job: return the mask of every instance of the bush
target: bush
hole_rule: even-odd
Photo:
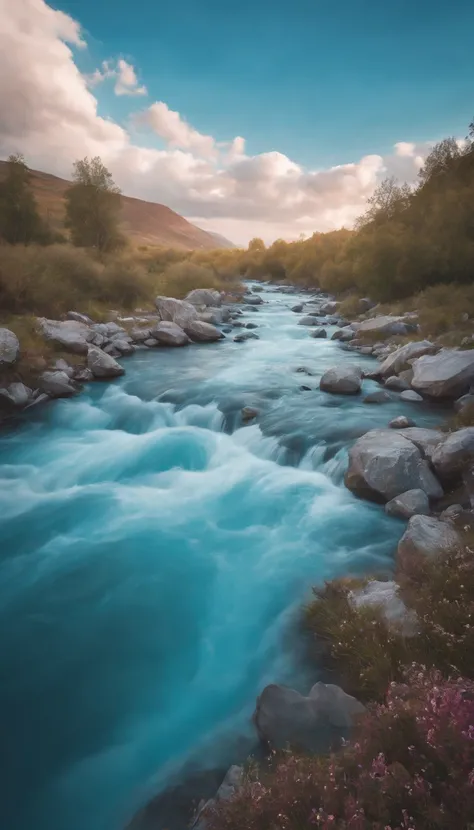
[[[216,289],[220,290],[221,284],[219,277],[214,271],[201,265],[188,261],[183,261],[167,266],[163,273],[158,285],[161,293],[178,298],[183,298],[192,290],[196,288],[203,288]]]
[[[242,786],[229,801],[221,801],[205,815],[210,830],[299,830],[313,828],[324,830],[469,830],[474,820],[474,683],[460,678],[445,680],[439,674],[414,665],[405,674],[403,684],[390,686],[385,704],[372,708],[359,724],[353,743],[327,758],[300,756],[288,753],[277,756],[269,769],[254,766],[249,769]]]

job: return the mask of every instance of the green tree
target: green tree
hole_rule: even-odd
[[[408,184],[399,185],[395,177],[390,177],[383,180],[372,195],[367,201],[369,207],[366,212],[357,222],[357,227],[361,228],[371,223],[382,224],[390,220],[395,218],[405,210],[409,206],[412,193]]]
[[[0,238],[11,244],[29,244],[33,242],[45,243],[50,241],[47,227],[39,215],[36,201],[30,185],[30,173],[22,155],[16,154],[8,157],[6,175],[4,181],[0,185]]]
[[[449,137],[436,144],[426,159],[423,168],[420,170],[419,175],[422,185],[426,183],[435,177],[445,173],[452,168],[454,161],[460,158],[463,153],[461,148],[454,137]]]
[[[71,231],[72,240],[75,245],[83,247],[93,247],[101,251],[107,251],[115,249],[123,244],[124,239],[119,230],[121,203],[121,191],[115,184],[110,173],[104,165],[99,156],[91,159],[86,158],[74,162],[73,183],[66,193],[66,222]]]

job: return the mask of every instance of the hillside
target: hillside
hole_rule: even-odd
[[[234,247],[230,242],[217,234],[209,233],[197,227],[169,208],[163,205],[122,195],[122,229],[136,245],[160,245],[172,247],[179,247],[189,250]],[[54,229],[63,230],[64,216],[64,194],[70,183],[65,180],[48,173],[31,170],[31,182],[41,214],[46,218]],[[0,181],[4,176],[6,165],[5,161],[0,161]]]

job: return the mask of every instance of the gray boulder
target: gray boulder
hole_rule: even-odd
[[[133,327],[130,331],[130,337],[134,343],[143,343],[150,338],[150,328]]]
[[[19,408],[26,407],[32,396],[32,390],[21,382],[10,383],[8,387],[0,389],[0,397],[6,401],[14,407]]]
[[[416,403],[423,402],[423,397],[411,389],[406,391],[402,391],[400,395],[401,400],[408,402]]]
[[[339,329],[332,334],[331,340],[338,340],[344,342],[350,342],[355,336],[355,332],[350,326],[346,326]]]
[[[474,394],[471,392],[461,397],[455,401],[454,406],[455,412],[462,415],[468,412],[474,413]]]
[[[145,345],[149,345],[149,340],[152,339],[157,343],[167,346],[180,347],[188,345],[190,341],[189,337],[180,326],[173,322],[163,321],[154,326],[150,331],[150,338],[145,341]]]
[[[357,332],[357,336],[367,335],[384,337],[398,335],[404,335],[414,329],[405,322],[403,317],[399,316],[385,315],[366,320],[360,323],[352,323],[352,328]]]
[[[428,515],[430,511],[429,499],[424,491],[420,489],[413,489],[401,494],[388,502],[385,506],[385,512],[391,516],[403,519],[408,519],[417,514]]]
[[[319,326],[318,319],[315,317],[309,315],[303,317],[298,321],[298,325],[300,326],[304,326],[313,327]]]
[[[328,315],[335,314],[340,304],[338,301],[329,301],[322,304],[320,310],[321,314]]]
[[[441,480],[449,480],[457,478],[462,474],[463,470],[472,465],[474,461],[474,427],[467,427],[452,433],[437,445],[431,457],[431,461],[437,474]]]
[[[417,618],[414,611],[407,609],[399,594],[399,587],[394,580],[385,582],[372,580],[363,587],[350,592],[349,599],[352,605],[356,608],[370,607],[379,609],[383,615],[390,629],[400,633],[406,637],[414,636],[417,632]]]
[[[346,486],[353,492],[362,497],[377,501],[388,501],[409,490],[422,489],[430,499],[440,498],[443,494],[442,488],[416,446],[396,430],[371,430],[357,440],[349,452],[349,467],[345,477]]]
[[[239,343],[244,342],[248,340],[260,340],[259,336],[253,331],[246,331],[234,337],[234,342]]]
[[[416,390],[434,398],[457,398],[467,392],[474,381],[474,350],[468,350],[464,351],[451,349],[444,349],[436,355],[424,355],[412,363],[413,373],[412,387]]]
[[[114,358],[97,347],[93,346],[89,348],[87,358],[87,366],[92,373],[93,377],[97,379],[117,377],[124,374],[124,370],[122,366],[116,362]]]
[[[20,344],[16,335],[10,330],[6,328],[0,328],[0,366],[10,365],[14,363],[18,358],[20,350]]]
[[[117,351],[123,356],[128,356],[134,353],[135,350],[133,345],[129,342],[120,338],[114,338],[111,342]]]
[[[42,373],[39,379],[39,383],[41,390],[51,398],[69,397],[75,394],[79,390],[77,386],[65,372],[59,371],[47,371]]]
[[[257,295],[250,295],[248,296],[244,296],[243,298],[243,302],[248,305],[255,306],[261,305],[263,304],[263,300],[261,296]]]
[[[376,304],[370,299],[370,298],[366,297],[364,298],[360,298],[358,302],[359,302],[359,305],[360,311],[365,312],[369,311],[373,308],[374,308]]]
[[[200,313],[198,318],[203,322],[205,322],[214,325],[221,325],[226,322],[230,319],[230,313],[228,309],[224,307],[219,308],[213,308]]]
[[[222,298],[219,291],[212,289],[200,288],[202,289],[194,289],[187,294],[185,301],[195,306],[202,306],[219,307],[222,303]]]
[[[401,415],[403,416],[398,416],[390,421],[388,425],[391,429],[403,429],[417,426],[412,419],[405,417],[407,416]]]
[[[304,307],[303,304],[298,304],[291,308],[291,311],[296,313],[300,313],[302,312]]]
[[[384,384],[385,388],[395,391],[402,392],[410,390],[410,385],[403,379],[396,376],[392,376],[387,378]]]
[[[363,400],[363,403],[372,404],[381,404],[386,402],[390,402],[392,399],[388,392],[384,390],[378,390],[368,394]]]
[[[415,515],[410,519],[406,530],[399,543],[397,553],[398,561],[404,570],[409,569],[412,561],[423,557],[430,558],[452,551],[460,543],[461,539],[459,534],[451,523],[441,521],[431,516]]]
[[[143,346],[147,348],[154,348],[160,346],[160,343],[154,338],[148,338],[145,342],[144,340]]]
[[[199,321],[191,321],[187,327],[186,332],[193,341],[198,342],[215,342],[223,338],[224,336],[222,332],[214,326],[209,323],[204,322],[197,320]]]
[[[311,751],[328,746],[335,737],[348,732],[353,725],[356,718],[365,712],[365,707],[353,697],[347,694],[338,686],[319,682],[314,685],[306,697],[293,689],[280,685],[268,685],[257,700],[254,722],[261,739],[275,749],[293,746]]]
[[[337,394],[357,394],[360,392],[362,383],[362,372],[360,367],[347,365],[332,368],[326,371],[323,375],[320,381],[320,387],[321,391]]]
[[[380,367],[380,372],[383,377],[391,377],[410,367],[410,361],[426,354],[434,354],[438,349],[434,344],[426,340],[418,342],[411,342],[399,348],[388,356],[383,362]]]
[[[38,322],[40,331],[47,340],[55,343],[66,351],[76,354],[86,354],[88,350],[88,345],[94,334],[94,330],[84,323],[72,320],[62,321],[49,320],[45,318],[39,318]]]
[[[311,336],[316,339],[326,339],[327,337],[327,331],[323,328],[317,328],[317,329],[312,332],[311,331]]]
[[[413,443],[420,451],[423,457],[431,460],[432,455],[437,446],[444,440],[445,436],[440,430],[415,427],[402,429],[399,434]]]
[[[190,323],[199,319],[197,310],[191,303],[173,298],[167,297],[159,296],[154,300],[161,320],[167,322],[173,322],[185,330]]]

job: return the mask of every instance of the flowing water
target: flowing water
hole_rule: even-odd
[[[222,749],[222,736],[250,734],[249,718],[256,695],[268,682],[287,681],[306,688],[295,631],[299,611],[313,584],[342,573],[388,570],[403,524],[387,518],[379,507],[356,500],[342,485],[348,447],[357,436],[405,411],[423,425],[438,420],[436,415],[401,402],[369,407],[359,399],[326,395],[318,391],[319,377],[328,366],[355,359],[330,340],[314,340],[289,307],[299,300],[266,288],[264,307],[241,318],[258,324],[260,340],[236,345],[231,337],[219,344],[138,353],[125,363],[127,375],[114,384],[95,384],[74,400],[56,402],[3,433],[0,442],[0,653],[1,771],[0,827],[4,830],[119,830],[143,801],[147,788],[164,786],[170,773],[195,752],[209,767]],[[240,409],[248,404],[261,410],[259,424],[241,426]],[[312,377],[295,371],[307,367]]]

